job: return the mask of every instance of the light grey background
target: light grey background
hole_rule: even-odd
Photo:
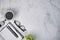
[[[9,8],[13,9],[17,12],[16,15],[17,13],[16,17],[13,18],[16,19],[20,21],[26,28],[30,33],[36,37],[36,40],[60,40],[60,32],[59,34],[60,30],[60,0],[0,0],[0,9],[9,9]],[[4,16],[1,20],[0,18],[0,21],[3,20]],[[1,12],[2,12],[1,10],[0,14]],[[2,15],[3,14],[1,14],[1,15]]]

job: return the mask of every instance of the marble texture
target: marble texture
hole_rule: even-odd
[[[8,9],[10,8],[13,9],[13,8],[18,10],[18,15],[16,15],[16,17],[14,18],[15,19],[19,20],[26,28],[31,34],[34,35],[34,37],[36,37],[36,40],[60,40],[60,0],[0,0],[0,8],[2,10],[2,9]],[[0,14],[4,14],[0,12]],[[3,15],[2,15],[3,16]],[[4,18],[4,17],[3,17]],[[2,20],[2,19],[1,20]]]

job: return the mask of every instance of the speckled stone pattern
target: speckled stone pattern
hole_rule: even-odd
[[[24,23],[24,25],[31,34],[35,37],[36,37],[36,40],[60,40],[60,0],[0,0],[0,15],[1,13],[0,21],[3,20],[4,20],[4,18],[2,14],[4,13],[4,11],[3,13],[4,9],[13,9],[15,12],[15,14],[16,16],[13,18],[19,20],[23,25]],[[18,15],[16,15],[16,14],[17,14]],[[7,38],[8,38],[8,37],[7,36]]]

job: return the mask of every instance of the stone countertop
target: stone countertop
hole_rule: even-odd
[[[16,19],[20,21],[26,28],[30,33],[36,37],[36,40],[60,40],[59,37],[60,39],[60,32],[59,34],[60,29],[59,25],[60,27],[60,6],[59,2],[60,2],[59,0],[12,0],[14,1],[10,0],[0,0],[0,9],[7,9],[11,8],[12,9],[16,9],[16,12],[18,9],[18,15],[15,15],[17,16],[13,19]],[[1,13],[0,12],[0,14],[1,14]]]

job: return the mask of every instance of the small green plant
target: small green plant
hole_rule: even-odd
[[[31,34],[27,34],[29,35],[25,36],[26,40],[35,40],[35,39]]]

